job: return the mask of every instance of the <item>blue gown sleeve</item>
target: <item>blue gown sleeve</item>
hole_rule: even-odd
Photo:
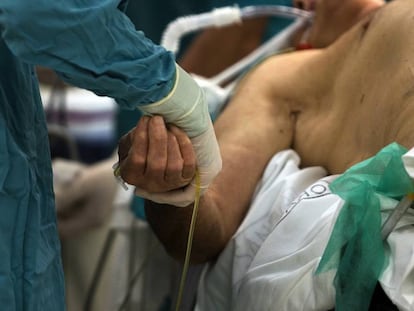
[[[119,7],[126,1],[112,0],[0,0],[0,27],[1,35],[12,52],[26,62],[52,68],[67,82],[73,85],[93,91],[97,94],[113,97],[122,107],[134,109],[141,104],[156,102],[166,96],[173,87],[175,74],[175,60],[172,54],[146,38],[143,32],[137,31],[132,23]]]

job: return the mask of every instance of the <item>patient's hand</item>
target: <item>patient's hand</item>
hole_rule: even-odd
[[[189,184],[195,175],[196,159],[191,142],[187,135],[177,127],[170,125],[167,126],[161,116],[156,116],[152,117],[144,116],[140,120],[135,128],[120,139],[118,152],[119,160],[125,173],[123,177],[126,182],[150,193],[160,193],[181,188]]]

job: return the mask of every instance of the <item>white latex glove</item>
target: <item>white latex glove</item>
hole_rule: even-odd
[[[87,167],[77,162],[59,159],[53,162],[55,197],[58,220],[58,226],[60,234],[62,238],[70,237],[88,229],[102,225],[108,218],[112,210],[114,198],[117,187],[117,183],[112,171],[112,164],[115,158],[112,158]]]
[[[161,115],[167,123],[171,123],[179,127],[188,135],[192,142],[197,161],[197,169],[200,176],[200,180],[201,192],[204,192],[216,175],[220,172],[222,165],[221,157],[219,148],[203,91],[191,76],[177,65],[177,70],[175,86],[169,95],[161,101],[151,104],[139,107],[145,114],[154,115]],[[189,185],[184,189],[155,194],[149,193],[140,189],[136,189],[136,194],[140,196],[158,203],[163,203],[178,206],[186,206],[195,201],[195,178]],[[120,173],[122,177],[122,160],[121,158]]]
[[[210,116],[212,116],[213,120],[220,114],[227,102],[233,89],[233,85],[229,87],[224,88],[219,86],[209,79],[193,74],[191,76],[193,77],[199,86],[203,89],[206,99]]]

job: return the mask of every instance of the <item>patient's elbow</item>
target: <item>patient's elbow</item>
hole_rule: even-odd
[[[227,240],[224,237],[219,226],[213,224],[208,227],[204,226],[198,230],[196,226],[190,257],[190,264],[201,264],[209,262],[216,259],[227,244]],[[166,244],[166,249],[170,256],[179,261],[184,262],[188,247],[187,238],[180,241],[176,240]]]
[[[147,219],[154,232],[163,245],[168,254],[175,259],[179,261],[184,261],[187,252],[191,218],[193,209],[192,206],[179,208],[160,205],[146,200],[145,208]],[[207,262],[216,258],[224,248],[229,238],[219,217],[212,217],[210,213],[216,209],[216,205],[200,203],[197,219],[195,223],[190,261],[193,265]]]
[[[223,249],[226,244],[220,232],[220,228],[216,225],[212,224],[206,225],[200,223],[204,222],[200,219],[197,219],[194,230],[191,243],[191,254],[189,259],[191,264],[200,264],[208,262],[215,259]],[[190,224],[182,222],[176,226],[171,226],[169,229],[157,230],[157,224],[155,224],[149,219],[148,219],[151,226],[154,230],[154,232],[168,254],[170,256],[180,262],[184,262],[188,251],[189,243],[189,236]]]

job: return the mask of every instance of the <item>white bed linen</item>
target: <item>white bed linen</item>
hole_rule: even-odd
[[[286,150],[275,155],[267,167],[262,180],[258,186],[250,210],[240,227],[216,262],[209,264],[203,273],[199,286],[196,311],[265,310],[291,311],[300,310],[328,310],[334,306],[335,294],[333,283],[334,270],[316,276],[315,271],[328,241],[337,216],[343,202],[339,197],[331,193],[328,186],[337,176],[325,177],[326,173],[321,167],[299,169],[300,158],[293,150]],[[391,252],[391,260],[380,281],[386,293],[401,310],[414,310],[414,214],[412,210],[404,216],[389,237],[387,249]],[[385,199],[382,203],[383,218],[397,202],[393,200]]]

